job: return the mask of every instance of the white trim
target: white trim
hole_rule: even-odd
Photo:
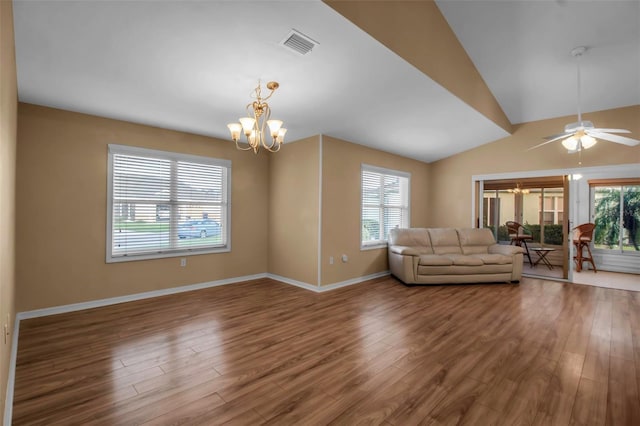
[[[388,242],[384,241],[385,242],[380,243],[361,245],[360,251],[364,251],[380,249],[387,249],[388,247]]]
[[[472,175],[472,181],[481,180],[508,179],[551,176],[579,174],[606,173],[613,171],[619,171],[628,169],[631,172],[636,172],[640,166],[640,163],[625,163],[625,164],[602,166],[584,167],[560,169],[548,169],[528,171],[522,171],[499,173],[490,174]]]
[[[356,284],[373,279],[381,277],[390,275],[390,271],[386,270],[368,275],[355,278],[335,283],[321,287],[320,292],[328,291],[343,287],[352,285]]]
[[[256,274],[213,281],[164,289],[122,296],[72,304],[58,306],[17,313],[17,318],[21,319],[28,319],[94,308],[157,297],[202,289],[257,279],[265,278],[269,275],[267,273]]]
[[[78,311],[117,304],[175,294],[208,288],[231,284],[259,279],[268,278],[316,292],[328,291],[332,289],[354,284],[391,274],[388,270],[339,282],[324,286],[319,287],[311,284],[274,274],[264,273],[237,277],[170,288],[128,295],[58,306],[28,311],[19,312],[16,316],[16,322],[22,320]],[[17,333],[14,332],[14,337],[15,343],[14,347],[17,354]]]
[[[389,175],[401,177],[409,179],[411,178],[411,173],[399,170],[390,169],[372,165],[365,163],[361,163],[361,171],[365,170],[368,171],[385,175]]]
[[[476,194],[476,190],[475,185],[476,181],[472,179],[471,182],[471,228],[475,228],[476,219],[475,214]],[[479,229],[483,227],[482,219],[483,217],[483,203],[478,206]],[[483,181],[479,181],[481,190],[483,187]],[[484,197],[483,192],[480,190],[478,195],[482,194],[483,199]]]
[[[318,203],[319,201],[318,210],[318,245],[317,284],[319,288],[322,284],[322,270],[323,266],[322,259],[322,216],[323,172],[323,136],[321,133],[319,136],[319,196]]]
[[[113,263],[164,258],[216,253],[231,252],[231,222],[232,164],[231,160],[185,154],[117,144],[108,144],[107,180],[106,245],[106,264]],[[175,161],[182,161],[209,165],[224,168],[223,181],[224,202],[226,203],[221,210],[223,215],[223,223],[224,227],[221,232],[227,242],[223,245],[198,248],[186,248],[165,249],[154,252],[146,251],[140,254],[132,253],[125,255],[113,255],[113,196],[114,164],[113,155],[129,155]],[[171,179],[172,185],[176,184],[172,175]],[[173,209],[171,217],[173,218]]]
[[[412,204],[411,195],[411,173],[407,172],[370,165],[365,163],[361,163],[360,174],[360,225],[359,229],[360,239],[360,251],[385,247],[387,246],[387,236],[380,236],[386,238],[381,240],[363,242],[362,228],[364,204],[363,203],[363,176],[364,172],[376,173],[381,175],[394,176],[402,178],[407,180],[406,191],[407,204],[405,207],[399,206],[392,207],[406,211],[406,224],[404,224],[407,228],[411,228],[411,208]],[[380,220],[381,232],[384,228],[382,221],[382,214],[383,208],[380,211]],[[382,206],[378,205],[374,208],[379,208]],[[384,203],[382,199],[379,202]]]
[[[146,157],[152,156],[154,157],[189,162],[204,163],[221,167],[231,168],[232,164],[231,160],[196,155],[192,155],[174,152],[151,149],[126,145],[112,144],[108,144],[108,154],[117,154],[132,155]]]
[[[20,320],[17,315],[14,321],[14,327],[12,339],[12,346],[10,356],[9,367],[7,379],[7,385],[5,401],[4,421],[4,425],[10,426],[12,422],[12,411],[14,390],[17,355],[18,341],[20,325]]]
[[[295,280],[274,274],[267,274],[267,278],[268,278],[315,292],[320,293],[330,291],[335,289],[360,283],[369,280],[385,276],[390,275],[390,270],[380,272],[343,281],[319,287],[311,284]]]
[[[315,292],[319,292],[319,286],[300,281],[292,279],[282,276],[274,274],[268,273],[266,277],[280,282],[298,287]]]
[[[53,307],[17,313],[14,323],[14,330],[7,383],[4,418],[4,425],[11,425],[16,363],[17,357],[19,329],[21,320],[77,311],[156,297],[236,283],[258,279],[267,278],[315,292],[320,293],[356,284],[373,279],[389,275],[390,270],[380,272],[335,283],[325,286],[317,286],[270,273],[263,273],[213,281],[140,293],[129,295]]]

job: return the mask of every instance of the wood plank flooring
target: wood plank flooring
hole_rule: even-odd
[[[389,277],[320,294],[266,279],[20,322],[13,425],[108,425],[319,424],[450,425],[640,425],[640,293],[524,278],[521,284],[426,286],[408,287]]]

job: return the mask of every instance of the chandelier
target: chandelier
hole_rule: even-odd
[[[521,188],[521,184],[519,183],[517,183],[516,188],[506,190],[508,191],[508,192],[516,194],[529,194],[530,192],[530,190]]]
[[[278,152],[288,129],[282,128],[283,121],[270,119],[271,113],[271,109],[266,101],[270,98],[279,86],[279,83],[272,81],[267,83],[266,88],[271,91],[267,96],[263,98],[261,92],[261,82],[259,81],[257,86],[251,96],[257,99],[246,106],[248,117],[239,118],[239,123],[229,123],[227,126],[231,134],[231,138],[235,142],[237,149],[245,151],[252,149],[256,154],[261,146],[270,152]],[[249,146],[245,148],[241,147],[238,143],[241,131],[243,132]],[[268,140],[269,134],[271,138],[270,143]]]

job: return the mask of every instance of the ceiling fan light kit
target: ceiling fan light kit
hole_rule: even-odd
[[[632,146],[640,145],[640,141],[630,138],[613,134],[616,133],[632,133],[628,130],[622,129],[595,128],[591,121],[582,120],[581,105],[581,91],[580,58],[587,50],[587,47],[582,46],[574,48],[570,54],[576,59],[577,71],[577,103],[578,121],[565,126],[564,132],[557,134],[544,137],[545,142],[528,149],[534,149],[562,139],[562,145],[570,153],[575,153],[592,147],[597,144],[597,139],[601,139],[616,143]]]

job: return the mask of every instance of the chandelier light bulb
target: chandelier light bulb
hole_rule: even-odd
[[[245,135],[247,135],[251,134],[251,133],[254,128],[256,121],[254,118],[246,117],[244,117],[239,119],[240,122],[244,131]]]
[[[269,120],[268,119],[267,124],[269,127],[272,138],[276,139],[278,135],[280,129],[283,123],[281,120]]]
[[[240,134],[242,130],[242,128],[241,124],[237,123],[230,123],[226,125],[228,127],[231,134],[231,139],[235,142],[240,138]]]
[[[257,133],[255,130],[251,130],[248,137],[249,144],[252,146],[254,146],[256,145]]]
[[[277,144],[281,144],[283,142],[285,134],[286,134],[287,130],[286,128],[280,128],[277,135],[276,140],[279,143]]]

